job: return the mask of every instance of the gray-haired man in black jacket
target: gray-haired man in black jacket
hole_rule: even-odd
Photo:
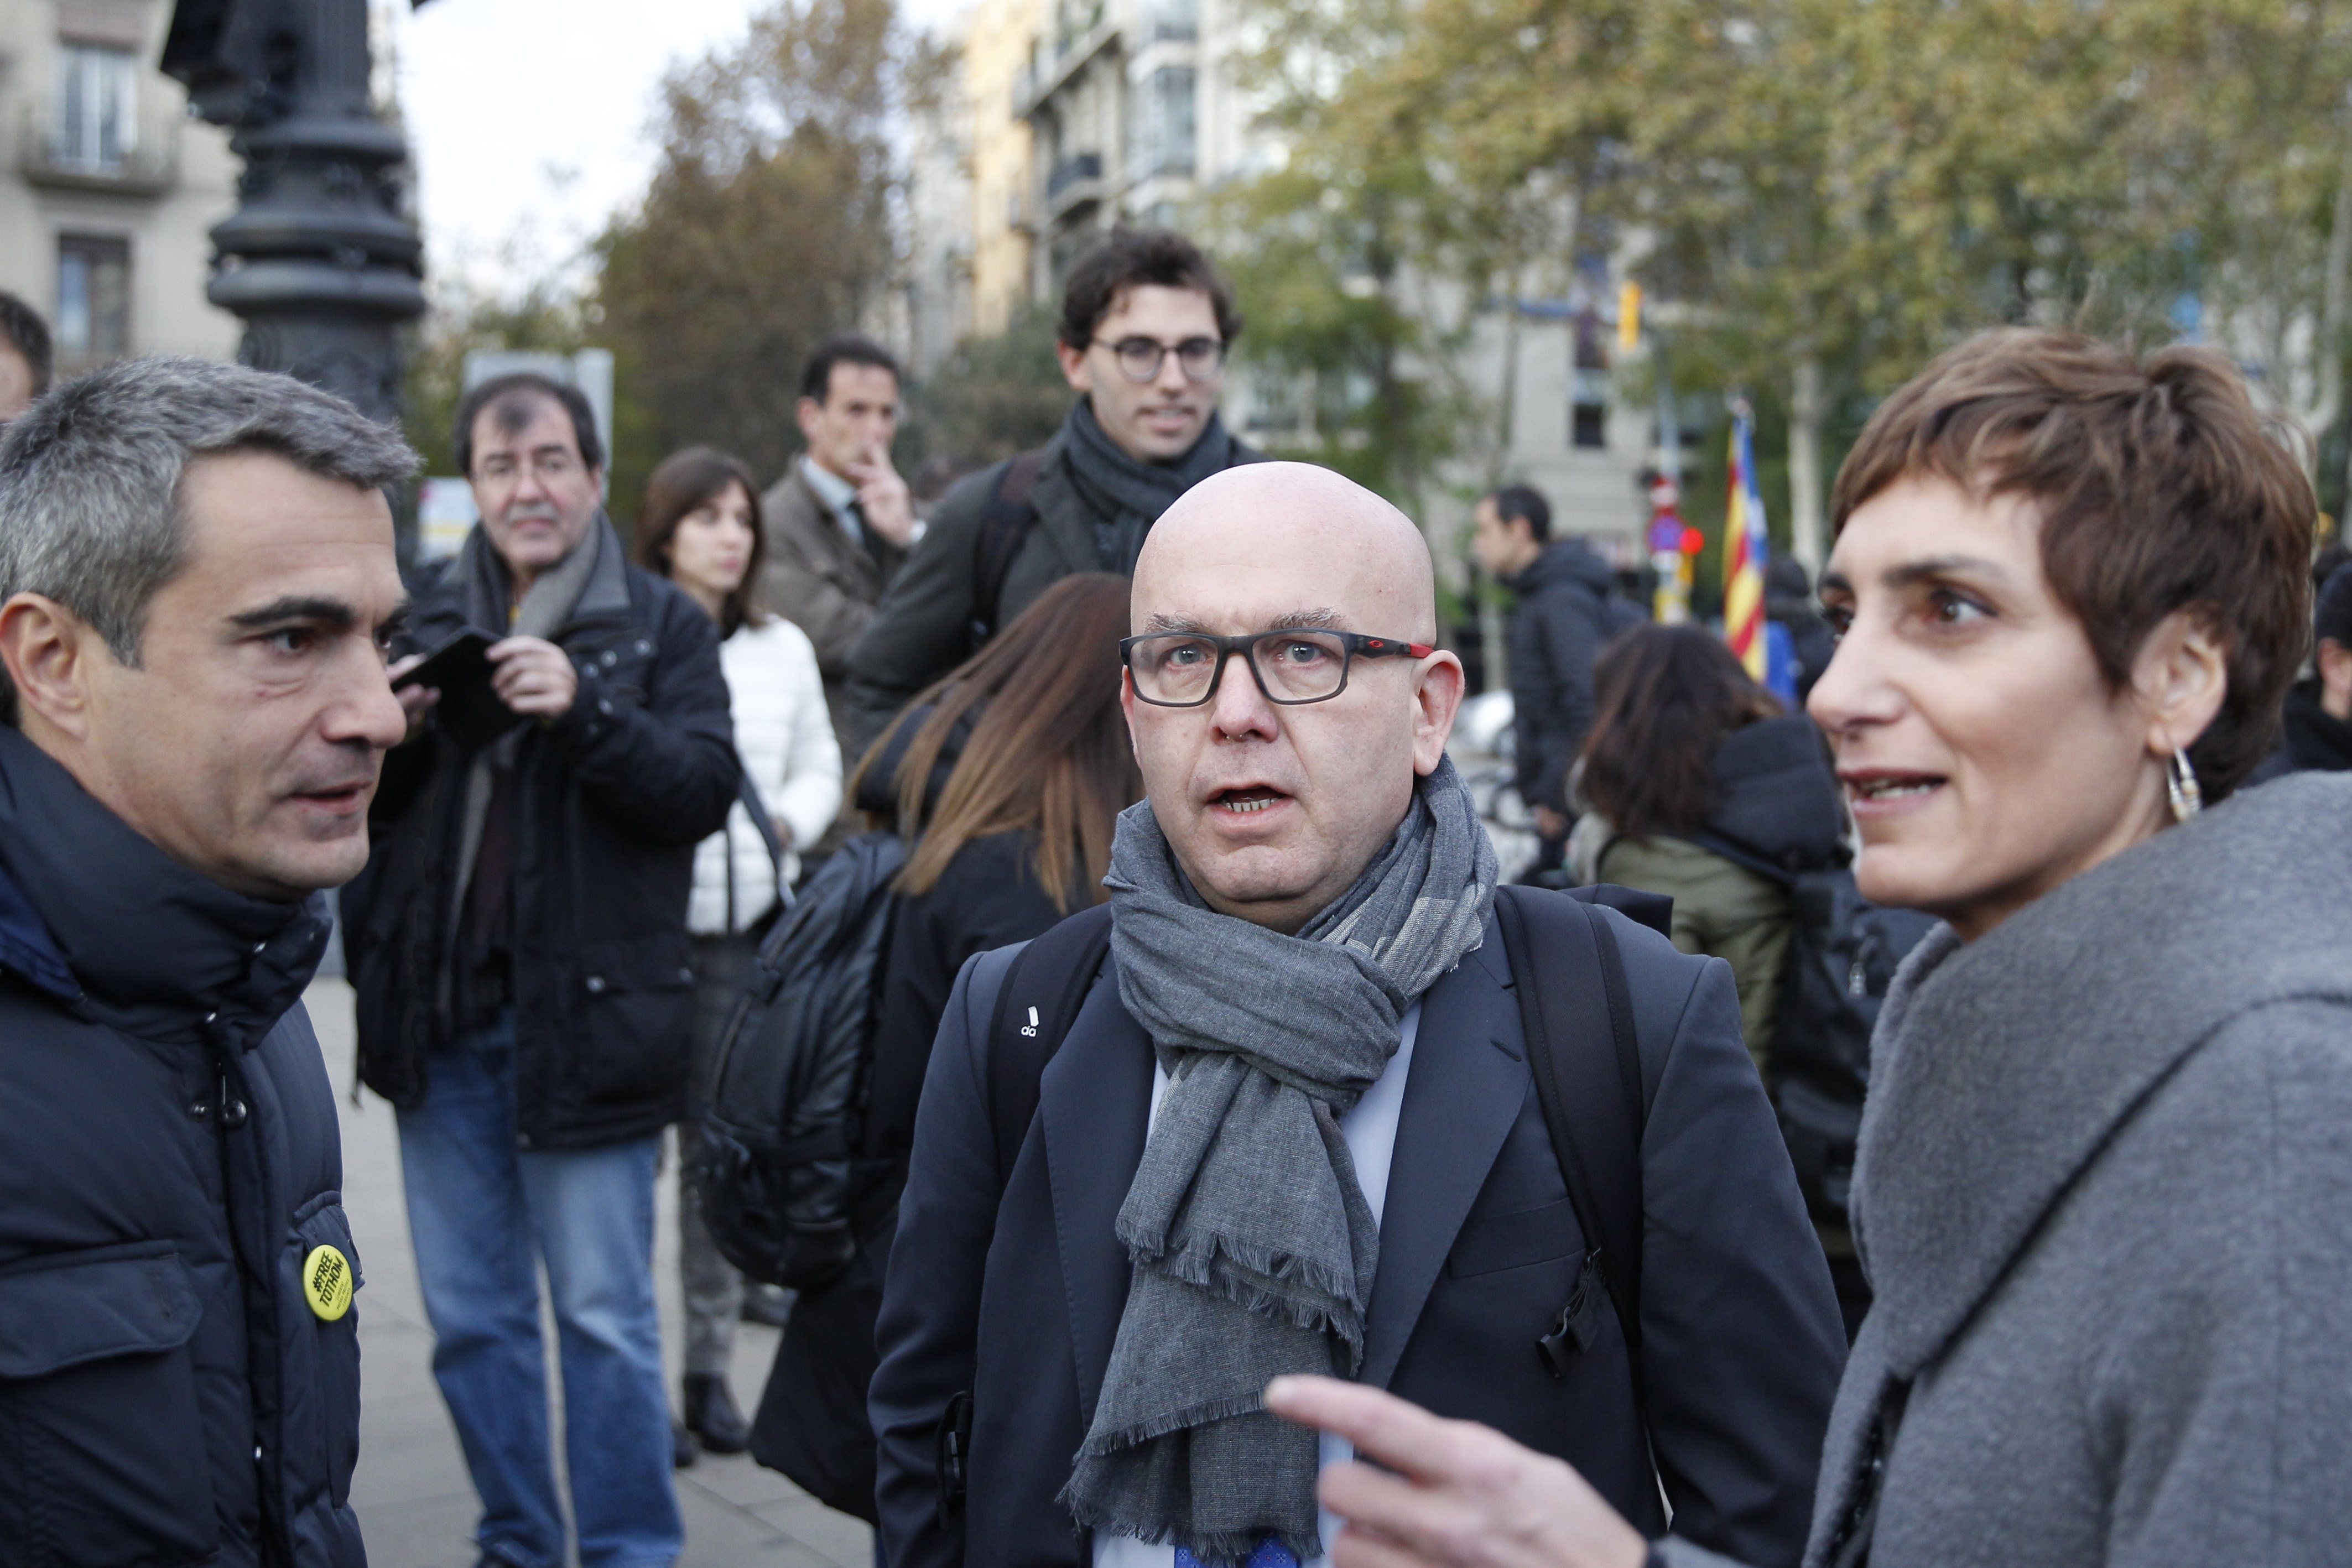
[[[190,360],[144,360],[110,367],[47,393],[0,441],[0,1561],[11,1564],[203,1564],[228,1568],[362,1568],[366,1559],[348,1497],[358,1447],[359,1352],[353,1294],[363,1270],[341,1203],[342,1167],[333,1092],[300,998],[330,934],[318,890],[341,883],[365,863],[369,797],[404,720],[386,679],[383,649],[405,605],[383,487],[412,471],[414,454],[349,404],[283,376]]]
[[[421,592],[405,649],[431,651],[468,630],[487,638],[487,672],[427,694],[406,688],[415,733],[386,763],[374,861],[346,907],[363,1080],[399,1107],[404,1177],[436,1371],[485,1509],[478,1541],[485,1558],[515,1568],[561,1568],[567,1549],[551,1462],[537,1274],[544,1261],[560,1334],[572,1506],[585,1568],[667,1563],[681,1542],[652,1275],[653,1193],[662,1128],[684,1115],[693,989],[686,914],[694,845],[726,820],[740,778],[714,623],[674,585],[629,564],[599,504],[602,455],[589,406],[574,389],[522,374],[483,383],[459,407],[457,446],[483,517],[459,554]]]

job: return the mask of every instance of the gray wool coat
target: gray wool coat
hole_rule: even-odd
[[[1854,1187],[1858,1243],[1878,1296],[1850,1359],[1827,1438],[1807,1568],[1822,1568],[1865,1487],[1883,1406],[1907,1386],[1885,1469],[1869,1568],[2252,1568],[2352,1562],[2352,777],[2300,775],[2247,793],[2073,880],[1965,947],[1940,927],[1904,967],[1882,1016]],[[1679,1568],[1720,1561],[1672,1542],[1664,1552]]]

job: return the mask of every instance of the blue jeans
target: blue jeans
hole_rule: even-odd
[[[513,1031],[511,1016],[431,1056],[425,1103],[399,1115],[404,1186],[423,1295],[436,1339],[433,1365],[484,1510],[477,1541],[483,1552],[518,1568],[562,1568],[566,1543],[552,1467],[537,1268],[544,1263],[557,1326],[566,1426],[566,1464],[583,1568],[656,1568],[673,1562],[684,1535],[672,1482],[670,1418],[664,1385],[652,1260],[658,1135],[573,1153],[519,1151],[512,1085]]]

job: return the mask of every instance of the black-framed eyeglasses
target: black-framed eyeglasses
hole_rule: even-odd
[[[1215,338],[1197,337],[1171,346],[1147,337],[1134,336],[1115,342],[1097,338],[1093,342],[1112,350],[1125,376],[1137,383],[1149,383],[1158,377],[1167,354],[1174,352],[1186,377],[1194,382],[1206,382],[1215,374],[1225,357],[1225,345]]]
[[[1152,633],[1122,639],[1119,649],[1138,699],[1154,706],[1182,707],[1202,706],[1216,695],[1228,658],[1239,653],[1267,700],[1279,705],[1302,705],[1331,699],[1344,691],[1353,658],[1424,657],[1435,651],[1432,645],[1353,632],[1319,630],[1285,630],[1232,636],[1183,632]]]

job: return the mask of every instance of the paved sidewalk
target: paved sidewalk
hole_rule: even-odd
[[[358,1300],[362,1353],[362,1448],[352,1492],[373,1568],[469,1568],[475,1560],[470,1533],[479,1514],[454,1433],[430,1372],[431,1337],[422,1311],[402,1196],[394,1113],[372,1092],[352,1104],[352,992],[341,980],[320,979],[306,998],[340,1098],[346,1172],[344,1194],[366,1281]],[[782,1477],[748,1458],[707,1457],[677,1478],[687,1535],[682,1568],[871,1568],[871,1535],[864,1522],[822,1507]],[[670,1387],[676,1397],[680,1334],[673,1161],[662,1182],[656,1262]],[[740,1337],[731,1383],[746,1413],[755,1406],[777,1343],[775,1331],[745,1324]]]

